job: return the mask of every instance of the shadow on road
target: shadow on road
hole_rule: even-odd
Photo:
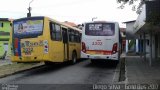
[[[92,63],[90,60],[90,64],[89,62],[85,67],[89,67],[98,68],[108,68],[109,69],[116,68],[116,67],[118,63],[115,61],[100,61]]]
[[[24,75],[26,76],[30,76],[42,74],[48,73],[55,72],[62,69],[72,66],[79,64],[79,63],[85,61],[83,60],[78,60],[78,62],[76,64],[72,65],[71,66],[70,62],[61,63],[57,63],[52,65],[44,65],[40,67],[35,68],[31,70],[23,72],[24,73],[28,73]]]

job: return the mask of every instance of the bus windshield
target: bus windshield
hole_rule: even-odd
[[[95,36],[113,36],[115,33],[115,24],[113,23],[87,23],[85,29],[85,33],[86,35]]]
[[[43,17],[35,17],[37,18],[33,18],[21,19],[15,20],[13,23],[14,37],[21,38],[31,38],[36,37],[40,35],[42,35],[43,29]]]

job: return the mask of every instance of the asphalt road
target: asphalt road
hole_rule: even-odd
[[[42,67],[27,71],[23,72],[0,79],[0,83],[2,83],[2,87],[8,87],[4,85],[12,84],[10,85],[14,84],[15,85],[20,84],[19,88],[21,88],[17,90],[32,90],[33,87],[34,89],[34,90],[38,88],[38,90],[50,90],[54,88],[54,90],[69,90],[69,87],[72,87],[73,90],[79,88],[79,90],[87,90],[93,88],[93,84],[109,84],[113,83],[113,79],[115,78],[115,72],[117,64],[114,63],[116,62],[110,62],[94,64],[91,64],[90,60],[83,60],[74,65],[69,65],[68,63],[60,64],[53,66],[42,66]]]

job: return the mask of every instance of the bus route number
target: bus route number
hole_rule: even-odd
[[[92,45],[102,45],[102,42],[92,42]]]

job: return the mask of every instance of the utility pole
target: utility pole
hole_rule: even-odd
[[[96,20],[97,18],[97,17],[93,17],[92,20],[93,22],[95,18]]]
[[[27,13],[27,17],[31,17],[31,11],[32,7],[31,9],[30,4],[35,0],[33,0],[29,2],[29,8],[28,9],[29,13]]]

